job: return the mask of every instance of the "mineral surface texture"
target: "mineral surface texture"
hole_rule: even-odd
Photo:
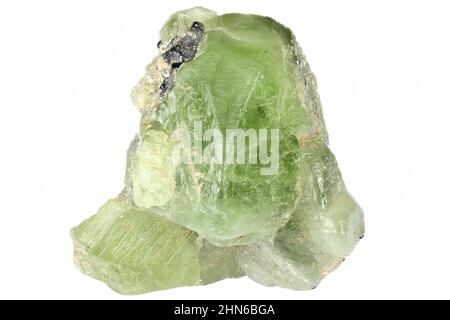
[[[160,31],[159,53],[147,67],[145,74],[132,91],[132,100],[142,115],[139,133],[129,147],[124,188],[117,197],[106,202],[95,215],[71,230],[75,263],[82,272],[107,283],[112,289],[124,294],[136,294],[180,286],[199,285],[246,275],[261,284],[303,290],[314,288],[326,274],[335,269],[353,249],[364,233],[363,212],[346,188],[335,158],[328,146],[328,139],[314,77],[291,31],[271,18],[254,15],[234,14],[218,15],[212,11],[198,7],[174,13]]]

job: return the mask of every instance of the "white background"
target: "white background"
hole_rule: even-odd
[[[450,207],[449,203],[450,125],[450,5],[445,1],[181,1],[2,1],[0,5],[0,86],[2,178],[0,221],[0,298],[128,298],[115,293],[102,283],[80,274],[72,265],[72,248],[69,229],[91,215],[109,198],[114,197],[122,187],[127,146],[138,128],[139,114],[130,101],[129,93],[156,52],[159,28],[172,12],[200,4],[220,12],[242,12],[269,15],[293,29],[317,77],[332,150],[336,155],[349,189],[365,210],[367,234],[342,266],[323,280],[317,289],[307,292],[263,287],[247,279],[227,280],[204,287],[180,288],[133,297],[145,299],[218,299],[421,298],[450,298]]]

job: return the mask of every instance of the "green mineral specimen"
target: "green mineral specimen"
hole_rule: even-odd
[[[362,210],[347,191],[336,161],[328,146],[328,138],[322,115],[315,79],[291,31],[271,18],[254,15],[232,14],[219,15],[207,9],[197,7],[173,14],[160,31],[159,53],[147,67],[145,74],[132,91],[132,100],[142,114],[140,131],[129,148],[124,189],[117,198],[108,202],[95,215],[72,230],[75,250],[75,262],[83,272],[106,283],[117,292],[133,294],[181,286],[211,283],[222,279],[247,275],[259,283],[301,290],[313,288],[350,253],[365,231]]]
[[[82,272],[105,282],[115,291],[125,294],[135,294],[181,286],[205,284],[217,281],[225,278],[243,276],[236,263],[234,253],[231,248],[217,248],[200,239],[195,233],[187,229],[154,216],[149,212],[144,212],[130,206],[125,199],[119,197],[109,201],[99,209],[98,213],[75,228],[71,231],[74,242],[74,255],[76,263]]]
[[[299,56],[295,39],[290,31],[270,18],[251,15],[229,14],[212,18],[204,24],[207,31],[194,60],[181,66],[176,75],[176,84],[148,121],[154,121],[167,132],[171,132],[185,124],[191,141],[201,138],[195,136],[195,123],[200,120],[203,128],[217,128],[225,133],[230,129],[252,129],[279,128],[279,169],[274,175],[260,175],[266,165],[249,163],[234,165],[202,163],[183,164],[166,170],[146,165],[150,160],[146,158],[135,159],[136,167],[146,167],[146,176],[163,175],[167,178],[161,196],[170,194],[172,199],[160,210],[164,213],[170,211],[168,219],[192,229],[211,242],[218,245],[248,244],[262,238],[270,238],[287,220],[294,210],[299,198],[300,147],[297,139],[316,135],[325,140],[325,131],[319,110],[307,104],[307,94],[302,89],[302,81],[298,64]],[[155,203],[155,180],[137,177],[133,182],[134,191],[133,200],[139,207],[150,208],[163,203]],[[151,158],[156,155],[146,148],[152,135],[158,135],[150,123],[143,131],[139,153],[146,152]],[[245,151],[246,156],[251,146],[247,144]],[[171,155],[170,151],[166,150],[165,156]],[[169,149],[171,144],[162,142]]]

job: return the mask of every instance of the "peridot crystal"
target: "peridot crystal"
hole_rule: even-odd
[[[291,31],[271,18],[253,15],[233,14],[218,15],[207,9],[197,7],[173,14],[160,31],[159,53],[147,67],[144,75],[132,92],[132,100],[142,114],[139,134],[132,142],[128,152],[125,187],[118,197],[107,202],[98,213],[72,230],[76,263],[83,272],[108,284],[112,289],[125,294],[135,294],[180,286],[206,284],[226,278],[247,275],[259,283],[301,290],[313,288],[350,253],[365,231],[362,210],[347,191],[336,161],[328,146],[328,139],[314,77]]]

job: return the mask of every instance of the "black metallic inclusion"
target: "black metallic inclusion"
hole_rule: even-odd
[[[198,46],[203,37],[204,31],[204,25],[199,22],[194,22],[186,35],[182,37],[176,37],[171,40],[168,46],[169,47],[162,55],[163,59],[169,64],[171,65],[171,69],[169,77],[165,78],[160,87],[160,95],[162,95],[171,89],[174,83],[174,70],[178,69],[183,63],[191,61],[195,56],[197,52]],[[158,42],[158,47],[161,45]]]

